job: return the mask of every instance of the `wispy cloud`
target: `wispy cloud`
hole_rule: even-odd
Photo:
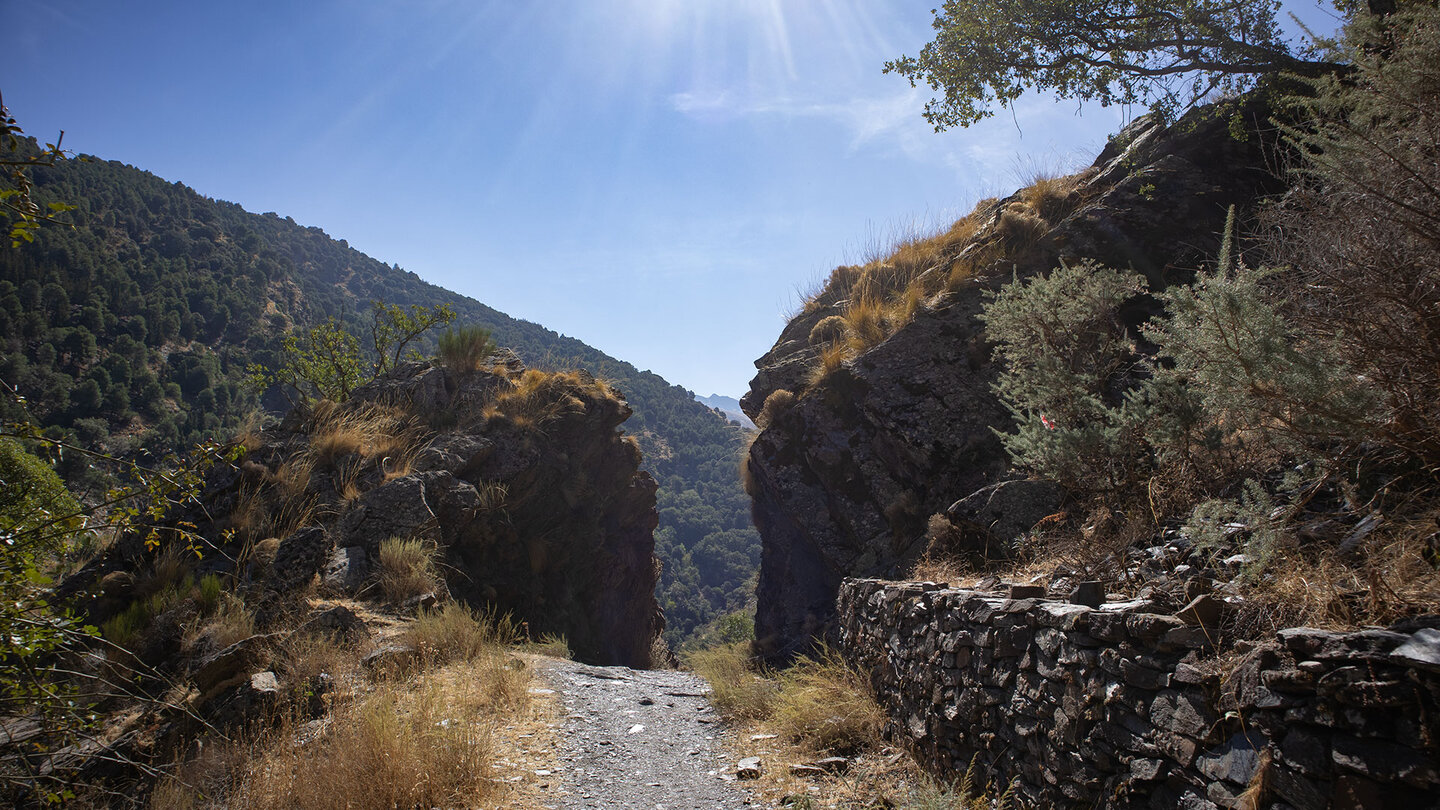
[[[918,114],[921,105],[919,92],[912,88],[896,94],[859,98],[843,101],[821,101],[782,96],[759,99],[746,99],[729,90],[684,92],[673,94],[668,101],[674,111],[699,120],[724,121],[757,116],[818,119],[831,121],[841,126],[848,134],[852,149],[877,141],[898,136],[913,130],[931,131]]]

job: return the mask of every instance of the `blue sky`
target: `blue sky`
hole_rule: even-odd
[[[837,264],[854,262],[901,235],[955,219],[981,197],[1014,190],[1019,175],[1086,165],[1127,113],[1032,98],[972,129],[935,134],[919,115],[928,94],[880,71],[884,60],[916,51],[929,39],[932,2],[831,0],[616,0],[198,3],[0,0],[6,46],[0,54],[0,85],[6,104],[27,132],[48,141],[63,128],[67,148],[129,163],[257,212],[275,211],[436,283],[579,339],[702,394],[743,394],[758,358],[778,336],[787,310]],[[1323,25],[1325,18],[1305,2],[1305,17]]]

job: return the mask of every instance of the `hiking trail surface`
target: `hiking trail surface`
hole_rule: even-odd
[[[596,667],[565,660],[547,659],[538,667],[563,704],[558,755],[560,791],[545,807],[560,810],[576,808],[643,808],[647,810],[668,810],[753,807],[752,798],[735,784],[735,764],[723,745],[720,717],[709,704],[709,684],[693,673],[665,670],[640,671],[621,667]]]

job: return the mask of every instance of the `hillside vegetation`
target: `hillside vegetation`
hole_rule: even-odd
[[[317,229],[271,214],[257,215],[134,168],[96,159],[33,169],[37,199],[77,206],[65,215],[76,227],[43,226],[30,244],[0,254],[0,380],[15,393],[0,400],[0,419],[35,421],[52,436],[127,458],[156,459],[208,438],[228,439],[250,424],[259,399],[244,380],[251,363],[278,368],[283,340],[333,317],[355,336],[368,335],[372,300],[403,307],[450,305],[458,324],[488,328],[497,344],[515,350],[530,367],[555,370],[580,367],[613,384],[635,410],[626,427],[642,444],[646,468],[660,483],[661,528],[655,537],[664,568],[659,588],[672,643],[746,603],[746,586],[758,564],[758,541],[734,473],[743,435],[676,385],[536,324],[515,319],[362,254]],[[59,471],[82,496],[96,496],[108,483],[80,455],[57,458]],[[274,389],[264,401],[274,411],[287,404]],[[433,335],[416,344],[421,353],[434,351]]]

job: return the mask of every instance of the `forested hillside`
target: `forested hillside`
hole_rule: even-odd
[[[257,215],[129,166],[98,160],[71,160],[32,172],[40,202],[63,201],[77,207],[65,215],[76,227],[44,227],[31,243],[0,254],[0,379],[15,392],[0,400],[0,415],[7,420],[29,419],[81,445],[128,457],[163,456],[205,438],[225,438],[241,428],[260,404],[244,373],[252,362],[274,366],[283,337],[335,316],[357,335],[365,335],[374,299],[402,306],[450,304],[459,324],[487,327],[498,345],[514,349],[531,367],[582,367],[615,384],[636,411],[624,427],[641,440],[647,468],[659,482],[660,525],[655,548],[664,565],[659,593],[673,644],[703,624],[744,605],[760,549],[735,472],[744,435],[680,387],[540,325],[516,319],[360,253],[325,233],[271,213]],[[104,484],[81,457],[60,459],[60,472],[80,491],[95,494]],[[273,391],[266,403],[273,411],[285,404]]]

